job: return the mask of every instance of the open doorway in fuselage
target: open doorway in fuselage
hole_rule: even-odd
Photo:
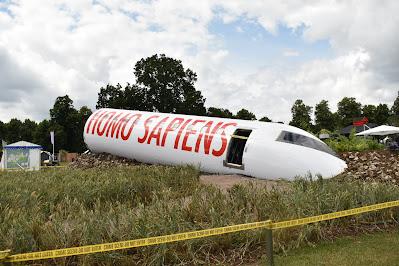
[[[226,159],[223,164],[227,167],[242,169],[244,169],[243,160],[243,155],[246,144],[249,137],[252,131],[253,130],[243,129],[236,129],[234,133],[231,137],[227,153]]]

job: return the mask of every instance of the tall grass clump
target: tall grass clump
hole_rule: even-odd
[[[371,184],[353,180],[327,180],[307,178],[294,181],[285,186],[271,189],[253,184],[244,184],[236,185],[226,192],[210,185],[202,185],[199,181],[199,172],[193,167],[136,166],[97,170],[55,170],[40,172],[18,172],[0,173],[0,250],[11,248],[14,253],[52,249],[141,238],[270,219],[277,221],[317,215],[387,201],[399,199],[399,187],[384,184]],[[227,265],[239,262],[254,250],[263,250],[264,233],[261,229],[238,233],[135,249],[40,261],[46,265],[164,265],[222,264]],[[276,250],[286,250],[305,243],[329,238],[331,232],[338,228],[350,228],[361,229],[364,223],[389,222],[395,221],[394,208],[358,216],[340,219],[301,227],[274,231]]]
[[[340,136],[339,137],[332,139],[328,139],[326,140],[326,144],[331,147],[334,151],[338,152],[357,151],[376,150],[385,148],[383,144],[378,143],[378,141],[367,137],[368,138],[357,136],[356,136],[354,131],[348,136],[350,137]]]

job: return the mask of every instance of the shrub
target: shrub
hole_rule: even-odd
[[[329,139],[325,141],[327,145],[331,147],[334,151],[338,152],[357,151],[363,151],[370,150],[383,149],[384,145],[379,143],[375,140],[370,138],[360,137],[356,136],[354,131],[353,130],[349,136],[350,137],[340,136],[335,139]]]

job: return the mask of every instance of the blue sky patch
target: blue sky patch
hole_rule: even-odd
[[[8,6],[5,5],[10,5],[10,1],[6,0],[0,0],[0,12],[7,13],[9,16],[14,17],[14,16],[11,12]]]
[[[212,21],[209,25],[209,29],[210,33],[218,37],[220,48],[228,50],[229,54],[228,61],[235,65],[249,67],[252,69],[262,67],[269,67],[284,64],[297,64],[314,59],[321,59],[332,58],[334,55],[328,40],[324,40],[312,42],[306,42],[303,37],[304,26],[295,30],[279,24],[277,34],[273,34],[264,29],[260,24],[254,21],[249,21],[243,18],[233,22],[226,24],[219,18]]]

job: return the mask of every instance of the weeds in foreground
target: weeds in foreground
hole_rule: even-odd
[[[250,184],[233,186],[226,194],[215,187],[199,184],[199,172],[193,167],[136,166],[103,170],[79,170],[73,169],[39,172],[0,172],[0,250],[11,248],[14,253],[19,253],[140,238],[263,220],[271,219],[277,221],[315,215],[398,199],[399,195],[399,188],[385,184],[373,184],[347,180],[299,179],[290,183],[289,187],[268,189]],[[40,262],[47,265],[113,265],[148,265],[177,264],[185,265],[200,264],[230,264],[244,259],[251,251],[260,249],[264,242],[264,233],[261,229],[244,232],[150,247],[43,261]],[[275,244],[277,250],[286,250],[302,244],[329,238],[332,228],[349,226],[353,228],[361,228],[363,222],[390,222],[395,218],[393,208],[359,216],[334,220],[307,226],[275,231]]]

